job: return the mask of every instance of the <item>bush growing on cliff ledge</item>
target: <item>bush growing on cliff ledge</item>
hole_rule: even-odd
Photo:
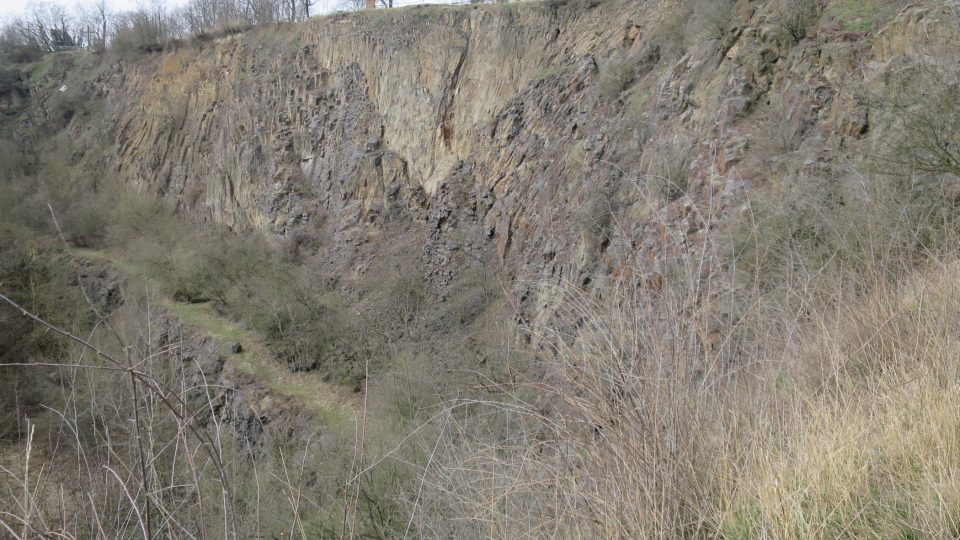
[[[776,16],[780,29],[784,36],[793,43],[798,43],[803,40],[818,21],[823,9],[824,0],[776,0]]]
[[[900,74],[888,83],[891,88],[892,98],[874,97],[879,113],[892,127],[884,142],[887,146],[877,169],[894,168],[899,175],[909,175],[918,173],[935,175],[944,174],[960,176],[960,143],[957,139],[956,130],[960,122],[960,110],[957,106],[960,95],[960,70],[953,66],[937,65],[932,61],[904,65]]]
[[[600,71],[598,85],[604,98],[610,101],[616,100],[635,80],[639,60],[636,56],[626,52],[616,52],[603,66]]]

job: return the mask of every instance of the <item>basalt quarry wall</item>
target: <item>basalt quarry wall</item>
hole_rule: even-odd
[[[947,7],[936,3],[898,6],[875,32],[855,32],[827,16],[800,41],[784,38],[774,2],[736,2],[722,32],[711,34],[709,22],[688,1],[572,1],[467,7],[432,6],[330,16],[294,25],[270,26],[223,38],[168,46],[164,51],[73,65],[34,82],[36,95],[51,94],[67,76],[87,78],[76,90],[102,103],[106,115],[101,128],[105,167],[139,191],[157,195],[199,219],[220,222],[236,230],[259,229],[281,240],[297,233],[324,237],[315,249],[344,269],[358,269],[361,259],[388,252],[401,233],[440,294],[465,263],[499,268],[515,280],[520,304],[532,302],[529,283],[570,282],[600,290],[613,279],[627,279],[653,288],[663,281],[664,268],[677,254],[701,248],[714,230],[744,209],[751,187],[776,185],[821,172],[877,142],[863,82],[881,78],[899,58],[910,57],[914,43],[948,38]],[[86,119],[72,118],[69,124],[79,130]]]

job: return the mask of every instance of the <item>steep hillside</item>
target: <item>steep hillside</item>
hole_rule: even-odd
[[[782,4],[726,3],[729,13],[673,2],[556,2],[465,8],[428,7],[328,17],[295,26],[273,27],[129,60],[85,60],[62,75],[80,81],[66,93],[82,93],[105,103],[105,165],[141,192],[159,195],[192,215],[242,230],[253,227],[277,236],[319,237],[325,259],[342,276],[379,251],[380,232],[417,222],[413,249],[419,251],[435,284],[445,285],[458,269],[457,259],[493,260],[515,278],[599,285],[627,269],[649,283],[659,282],[673,253],[697,247],[728,211],[741,209],[747,188],[788,183],[788,177],[839,167],[846,157],[872,151],[884,128],[870,109],[879,105],[863,84],[888,78],[899,63],[917,54],[909,45],[950,39],[947,7],[901,7],[891,2],[836,2],[802,42],[784,33]],[[33,81],[38,94],[59,87],[62,78],[50,75]],[[74,133],[87,128],[80,117],[66,127]],[[883,28],[878,34],[850,29]]]

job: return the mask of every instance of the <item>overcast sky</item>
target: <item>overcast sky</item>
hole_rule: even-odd
[[[0,16],[18,15],[23,13],[28,6],[35,4],[38,0],[0,0]],[[109,3],[116,9],[124,10],[133,8],[138,4],[138,0],[109,0]],[[72,9],[76,5],[76,0],[49,0],[49,3],[59,4]],[[180,3],[180,0],[169,0],[172,6]]]
[[[0,0],[0,17],[22,14],[29,6],[35,4],[38,0]],[[318,0],[312,11],[316,13],[332,10],[341,4],[341,0]],[[141,0],[108,0],[109,4],[116,10],[127,10],[137,7]],[[402,5],[428,3],[458,3],[457,0],[395,0],[395,5]],[[56,3],[72,9],[77,4],[77,0],[45,0],[51,3]],[[168,7],[173,7],[183,4],[187,0],[167,0]]]

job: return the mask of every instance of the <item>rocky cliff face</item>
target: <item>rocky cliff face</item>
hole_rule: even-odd
[[[518,301],[530,305],[529,283],[544,280],[601,288],[611,279],[631,279],[656,288],[673,257],[702,247],[710,233],[743,207],[748,187],[781,184],[807,172],[831,167],[852,149],[874,144],[870,105],[861,84],[887,73],[895,59],[910,54],[911,34],[943,27],[944,6],[885,6],[870,23],[884,31],[859,31],[830,9],[804,40],[789,39],[780,28],[776,3],[731,2],[722,25],[715,25],[686,1],[571,1],[471,7],[425,7],[327,17],[296,25],[282,25],[101,66],[90,78],[89,91],[107,107],[108,166],[140,191],[157,194],[200,219],[219,221],[238,230],[256,228],[280,237],[304,234],[320,237],[320,256],[341,271],[363,272],[362,261],[390,251],[401,233],[440,294],[465,264],[487,264],[518,278]]]

